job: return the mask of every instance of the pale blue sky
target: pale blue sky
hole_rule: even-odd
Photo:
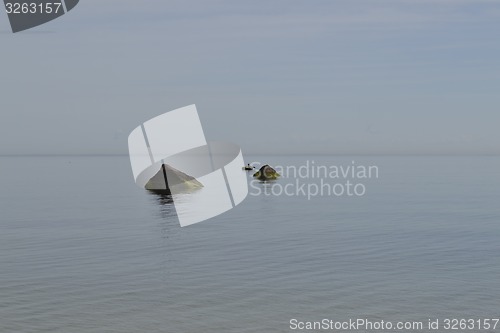
[[[339,1],[327,0],[249,1],[83,0],[72,12],[41,27],[19,34],[10,33],[6,14],[0,13],[1,60],[0,65],[0,154],[85,154],[126,153],[128,133],[142,122],[169,110],[196,103],[208,140],[226,140],[239,143],[247,153],[420,154],[500,154],[500,1],[463,0]]]

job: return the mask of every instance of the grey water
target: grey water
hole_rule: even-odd
[[[362,196],[316,196],[309,199],[301,195],[257,195],[252,192],[242,204],[225,214],[192,226],[181,228],[175,214],[175,208],[169,198],[148,193],[134,184],[127,156],[59,156],[55,157],[0,157],[0,332],[121,332],[290,332],[290,320],[312,321],[327,318],[340,321],[359,318],[390,321],[419,320],[426,321],[430,318],[498,318],[500,314],[500,157],[415,156],[411,157],[372,156],[247,156],[248,161],[260,161],[275,165],[302,165],[308,160],[320,165],[377,165],[380,177],[364,181],[367,192]],[[293,180],[285,177],[276,182],[285,184]]]

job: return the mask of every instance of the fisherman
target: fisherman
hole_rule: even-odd
[[[243,167],[243,169],[249,171],[254,169],[256,168],[252,166],[248,163],[247,165]]]

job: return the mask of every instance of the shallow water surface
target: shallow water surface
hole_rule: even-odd
[[[361,197],[315,196],[309,200],[303,196],[255,195],[255,187],[241,205],[227,213],[197,225],[180,228],[172,202],[168,197],[150,194],[134,185],[127,157],[0,157],[0,332],[282,332],[289,332],[289,319],[307,320],[365,318],[376,320],[424,320],[431,318],[498,318],[500,262],[500,157],[424,157],[248,156],[250,160],[267,162],[273,165],[303,165],[307,160],[324,165],[355,163],[379,166],[379,178],[366,181],[366,194]],[[295,181],[284,177],[280,184]]]

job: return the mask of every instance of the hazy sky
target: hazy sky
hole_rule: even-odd
[[[397,153],[448,153],[500,154],[500,1],[462,0],[339,1],[327,0],[240,1],[82,0],[74,10],[61,18],[25,33],[11,34],[6,13],[0,12],[0,154],[81,154],[126,153],[128,133],[144,121],[167,111],[196,103],[208,140],[226,140],[241,144],[245,153]]]

